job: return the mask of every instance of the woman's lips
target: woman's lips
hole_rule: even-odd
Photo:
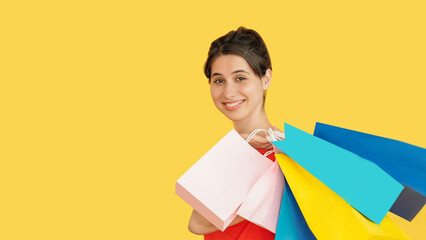
[[[223,104],[226,109],[231,111],[234,110],[238,109],[245,100],[237,100],[239,101],[229,102],[224,102]]]

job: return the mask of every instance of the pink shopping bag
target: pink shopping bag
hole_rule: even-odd
[[[185,173],[176,181],[176,194],[219,229],[223,232],[234,218],[239,215],[271,231],[275,232],[284,185],[283,175],[279,166],[250,146],[235,130],[232,130],[224,137]]]
[[[279,214],[285,183],[283,173],[277,161],[272,163],[272,164],[262,175],[256,182],[250,191],[244,202],[238,210],[236,214],[274,233],[276,232],[277,225]]]

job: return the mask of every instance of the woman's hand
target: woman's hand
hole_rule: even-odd
[[[268,150],[266,149],[270,149],[274,146],[266,139],[266,135],[264,132],[260,132],[253,136],[249,143],[253,148],[258,149],[263,149]],[[241,134],[241,138],[242,136],[244,139],[248,139],[246,138],[251,134]],[[276,126],[273,126],[272,129],[278,131],[283,132],[276,127]]]
[[[189,231],[195,234],[200,235],[204,235],[220,230],[217,228],[201,215],[195,210],[193,210],[188,227]],[[245,220],[245,219],[240,216],[237,215],[236,217],[227,227],[232,226],[241,222]]]
[[[202,235],[217,231],[218,229],[200,214],[195,210],[193,210],[192,213],[189,223],[188,228],[189,231],[193,233],[198,235]]]

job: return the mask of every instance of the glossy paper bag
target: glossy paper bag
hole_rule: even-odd
[[[277,227],[276,231],[275,240],[312,240],[316,239],[315,237],[309,228],[299,207],[294,197],[288,184],[286,184],[282,199]]]
[[[406,187],[390,210],[392,212],[410,221],[416,216],[418,212],[422,209],[426,202],[426,149],[399,141],[369,134],[338,127],[321,123],[316,123],[314,135],[320,138],[356,154],[376,164],[395,179]]]
[[[390,218],[386,216],[380,224],[372,222],[351,206],[343,199],[288,156],[284,154],[276,154],[276,158],[282,168],[288,184],[292,191],[299,207],[309,227],[317,239],[332,240],[339,240],[343,239],[347,240],[380,239],[395,239],[393,240],[409,239]]]
[[[376,223],[379,224],[385,216],[403,189],[403,186],[375,164],[353,153],[289,125],[285,123],[285,130],[286,140],[280,141],[275,141],[272,143],[313,175],[341,197],[357,210]]]

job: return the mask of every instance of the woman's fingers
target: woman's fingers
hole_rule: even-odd
[[[249,143],[253,148],[260,149],[268,149],[272,148],[272,144],[264,137],[255,135]]]
[[[264,137],[263,136],[255,135],[250,142],[254,141],[252,142],[263,143],[269,143],[269,141]]]

